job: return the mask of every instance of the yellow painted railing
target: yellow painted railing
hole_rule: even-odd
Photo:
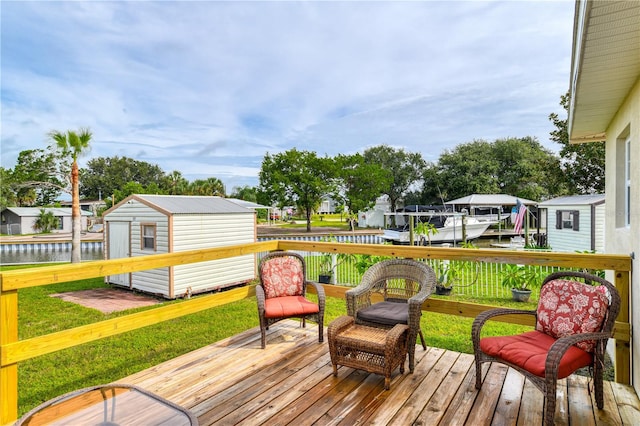
[[[256,289],[252,286],[242,287],[124,316],[28,339],[18,340],[18,290],[24,288],[186,264],[277,250],[296,250],[314,252],[365,254],[406,258],[429,259],[469,260],[501,263],[538,265],[574,268],[602,269],[613,271],[613,280],[622,297],[622,307],[616,323],[615,337],[616,345],[616,381],[628,385],[630,378],[630,324],[629,287],[631,280],[631,261],[630,256],[590,254],[512,251],[503,250],[420,247],[362,244],[345,244],[293,241],[270,241],[264,242],[149,256],[119,259],[0,272],[0,425],[8,424],[17,418],[18,406],[18,363],[35,357],[140,328],[253,296]],[[492,306],[430,299],[423,306],[423,310],[466,317],[473,317]],[[343,298],[347,287],[329,285],[324,287],[328,296]],[[532,321],[506,317],[502,321],[533,326]]]

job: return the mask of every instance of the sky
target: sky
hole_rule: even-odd
[[[124,156],[158,165],[167,173],[178,170],[190,181],[215,177],[224,182],[227,193],[242,185],[256,186],[263,156],[293,149],[313,151],[321,155],[353,154],[383,144],[421,154],[425,160],[436,162],[443,151],[471,141],[533,136],[546,148],[556,153],[560,147],[549,139],[549,132],[555,129],[548,117],[552,111],[566,117],[559,100],[569,87],[574,1],[417,1],[413,2],[263,1],[3,1],[0,5],[1,33],[1,166],[13,169],[20,151],[48,147],[50,130],[66,131],[89,127],[93,134],[90,152],[78,161],[82,168],[90,158]]]

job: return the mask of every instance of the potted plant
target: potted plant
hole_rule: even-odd
[[[436,295],[450,295],[452,291],[454,283],[458,280],[458,271],[453,262],[449,261],[444,261],[439,264],[439,268],[438,269],[442,272],[437,276],[436,289]]]
[[[501,284],[506,287],[511,288],[513,300],[517,301],[526,302],[529,300],[532,289],[540,286],[541,282],[541,273],[537,268],[523,265],[513,265],[509,264],[503,273],[503,278]]]
[[[431,245],[431,235],[434,235],[438,233],[438,231],[435,225],[431,223],[427,222],[419,222],[414,228],[414,232],[422,239],[426,238],[430,247]]]
[[[321,256],[320,263],[318,280],[320,283],[327,284],[331,283],[331,279],[333,275],[333,262],[331,253],[326,253]]]
[[[473,261],[455,261],[446,260],[440,261],[436,264],[436,270],[440,272],[437,278],[436,287],[436,295],[450,295],[455,285],[464,287],[474,285],[477,281],[480,274],[480,263]],[[463,248],[477,249],[478,247],[469,242],[461,244]],[[461,283],[462,281],[467,281],[463,286]]]

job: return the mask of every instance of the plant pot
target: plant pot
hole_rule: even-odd
[[[451,294],[453,288],[452,287],[436,286],[436,294],[439,295],[447,295],[447,296]]]
[[[318,279],[319,283],[328,284],[330,284],[331,280],[331,275],[324,274],[320,274],[318,277]]]
[[[521,302],[528,302],[531,294],[531,290],[524,290],[512,288],[512,294],[513,300]]]

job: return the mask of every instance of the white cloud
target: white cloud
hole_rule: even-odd
[[[296,147],[331,154],[354,152],[383,142],[404,147],[434,161],[444,149],[475,139],[492,139],[511,136],[536,136],[548,147],[549,113],[560,110],[559,98],[568,88],[573,2],[423,1],[419,2],[122,2],[7,2],[2,5],[2,166],[13,167],[20,150],[45,147],[48,130],[89,126],[94,134],[91,157],[123,155],[160,165],[164,171],[179,170],[189,179],[213,175],[227,182],[255,183],[263,154]]]

